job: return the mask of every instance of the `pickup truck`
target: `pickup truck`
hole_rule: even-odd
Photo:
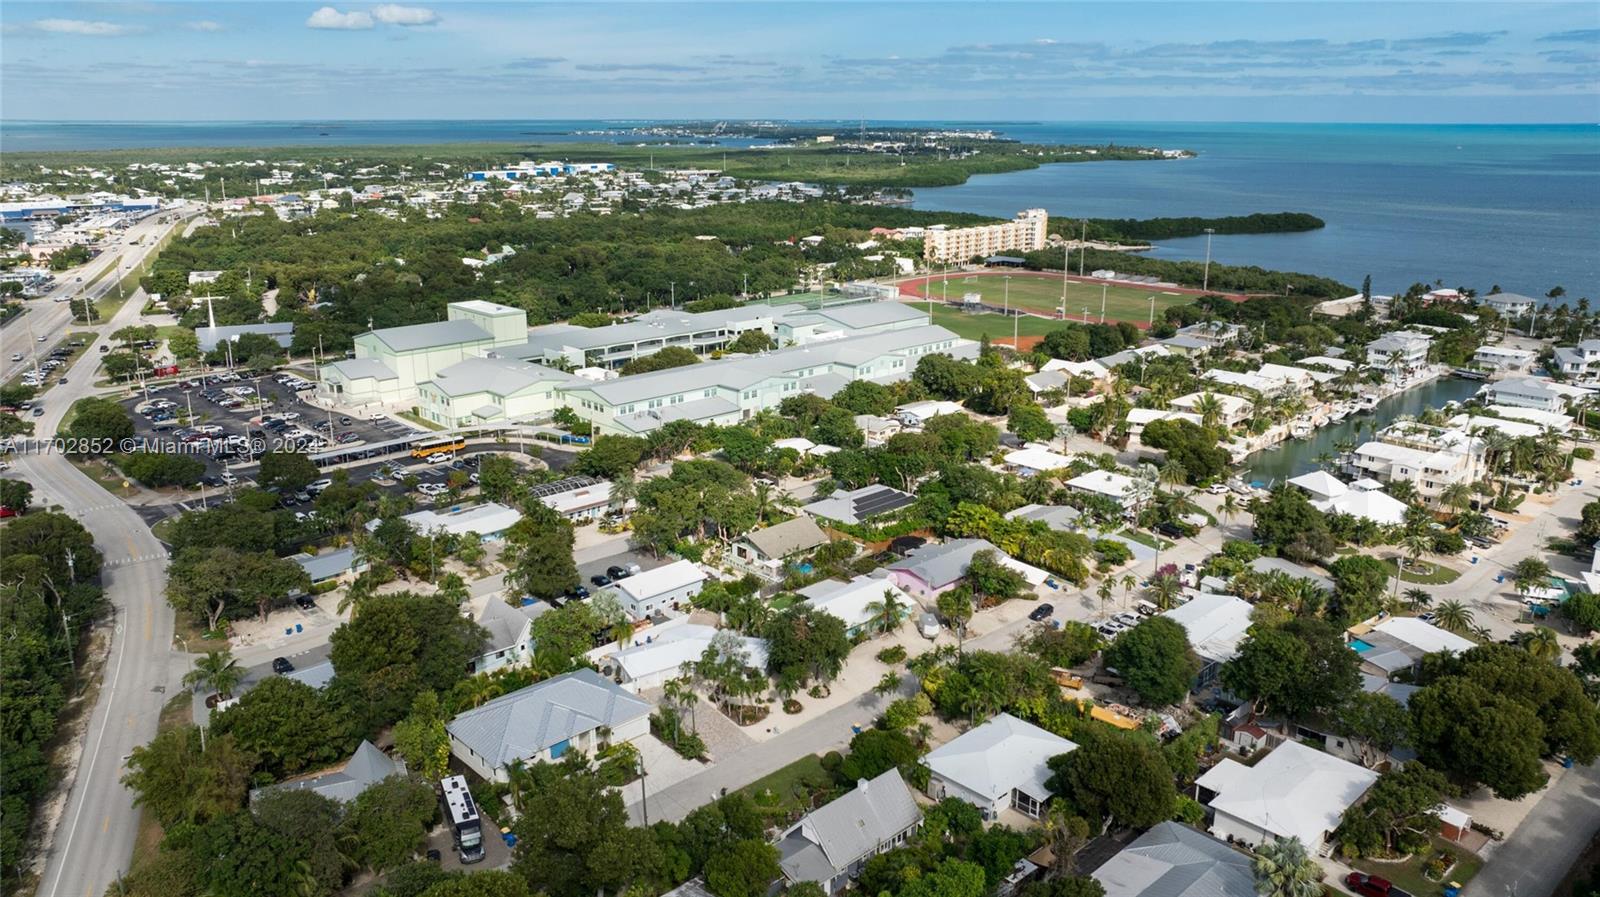
[[[1352,872],[1345,877],[1344,884],[1353,892],[1364,897],[1413,897],[1410,893],[1394,885],[1386,879],[1358,872]]]

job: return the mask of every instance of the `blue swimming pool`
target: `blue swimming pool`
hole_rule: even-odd
[[[1360,639],[1352,639],[1349,643],[1350,647],[1358,653],[1365,653],[1372,650],[1374,646]]]

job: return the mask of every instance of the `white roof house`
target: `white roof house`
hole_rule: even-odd
[[[1325,513],[1345,514],[1361,519],[1365,519],[1384,526],[1403,523],[1407,507],[1404,503],[1381,491],[1371,490],[1352,490],[1327,500],[1312,502],[1313,506]]]
[[[1141,493],[1139,484],[1132,478],[1116,472],[1097,470],[1085,473],[1066,481],[1065,485],[1071,490],[1105,496],[1126,505],[1137,499]]]
[[[1236,657],[1249,628],[1252,605],[1236,596],[1202,593],[1194,593],[1190,600],[1182,605],[1167,611],[1163,615],[1182,625],[1196,654],[1212,666],[1218,666]]]
[[[1044,473],[1071,466],[1072,461],[1069,457],[1045,449],[1028,447],[1007,453],[1004,459],[1007,465],[1031,472]]]
[[[612,484],[608,481],[602,481],[591,485],[539,497],[542,503],[564,517],[573,520],[599,516],[612,507]]]
[[[443,511],[424,509],[401,517],[416,533],[427,534],[441,531],[459,537],[473,531],[486,540],[494,540],[522,518],[520,512],[513,508],[494,502],[487,503],[461,508],[454,508]],[[365,524],[368,530],[373,532],[381,521],[376,519]]]
[[[896,417],[903,423],[910,426],[921,426],[934,417],[942,415],[963,413],[964,409],[959,403],[940,400],[929,400],[904,404],[896,408]]]
[[[1453,654],[1467,651],[1476,646],[1475,642],[1415,617],[1393,616],[1373,626],[1372,631],[1382,633],[1425,654],[1446,651]]]
[[[644,571],[614,582],[609,588],[615,591],[625,610],[635,619],[643,619],[663,609],[687,601],[697,594],[707,578],[707,573],[692,561],[679,560],[670,564]]]
[[[1329,833],[1338,826],[1343,812],[1363,796],[1379,776],[1377,772],[1288,739],[1251,768],[1228,758],[1223,760],[1196,781],[1197,786],[1216,795],[1208,802],[1215,814],[1212,829],[1214,835],[1256,845],[1270,838],[1297,838],[1313,852],[1320,848]]]
[[[872,618],[867,606],[882,599],[886,590],[892,592],[903,607],[914,605],[909,596],[890,580],[869,575],[859,575],[846,582],[831,579],[818,582],[799,590],[799,594],[815,609],[826,612],[842,620],[851,633],[859,632]]]
[[[928,794],[937,801],[952,795],[979,807],[986,819],[995,819],[1003,809],[1014,808],[1035,819],[1053,795],[1046,784],[1051,775],[1047,762],[1053,757],[1071,752],[1078,747],[1075,743],[1006,713],[1001,714],[932,751],[923,760],[931,771]]]
[[[1321,470],[1317,470],[1288,479],[1288,483],[1306,492],[1312,501],[1327,500],[1343,495],[1349,491],[1345,483],[1327,472]]]
[[[684,622],[654,627],[634,634],[631,644],[609,655],[609,659],[615,666],[622,686],[632,692],[658,687],[666,681],[682,674],[687,666],[700,660],[718,633],[724,631],[711,626]],[[737,635],[731,632],[739,641],[747,656],[749,665],[758,669],[765,669],[767,660],[767,642],[763,639]]]

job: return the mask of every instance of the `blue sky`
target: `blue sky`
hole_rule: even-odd
[[[7,3],[0,21],[0,106],[6,119],[181,120],[424,118],[781,118],[1489,122],[1600,122],[1600,3],[1142,3],[635,3],[482,4],[478,3]]]

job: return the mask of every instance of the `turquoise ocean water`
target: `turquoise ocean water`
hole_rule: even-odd
[[[1196,159],[1170,162],[1116,162],[1046,166],[1033,171],[975,177],[961,186],[916,190],[916,207],[1009,216],[1023,207],[1043,206],[1057,217],[1219,216],[1264,211],[1305,211],[1325,219],[1329,226],[1313,233],[1218,237],[1212,246],[1215,261],[1322,274],[1355,286],[1370,273],[1377,292],[1396,292],[1418,281],[1542,295],[1554,285],[1600,302],[1600,128],[1593,125],[1508,126],[1490,125],[1436,126],[1323,124],[1041,123],[907,122],[911,124],[991,128],[1029,142],[1152,145],[1196,150]],[[574,132],[644,123],[632,121],[360,121],[354,122],[0,123],[0,151],[192,146],[275,146],[313,144],[395,144],[473,141],[544,143],[596,140]],[[1204,238],[1164,241],[1152,254],[1164,258],[1202,259]]]

